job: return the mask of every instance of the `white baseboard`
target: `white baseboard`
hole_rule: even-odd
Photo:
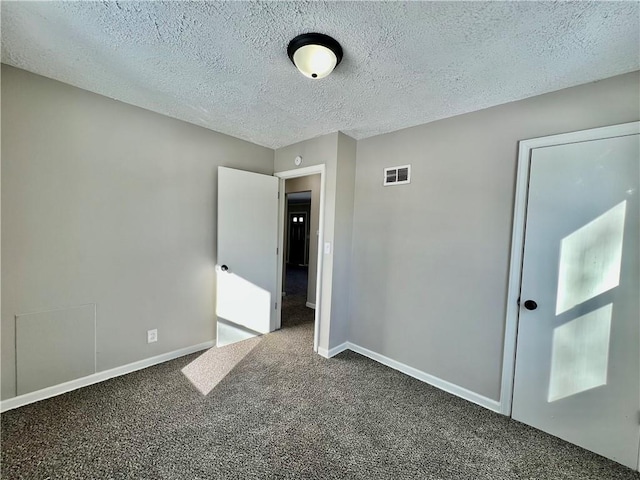
[[[316,309],[316,305],[315,304],[310,302],[306,302],[306,305],[307,307],[315,310]]]
[[[378,362],[445,391],[493,411],[501,413],[501,406],[500,402],[481,395],[439,378],[421,371],[390,358],[350,342],[346,342],[345,348],[365,356]]]
[[[324,348],[320,347],[318,349],[318,354],[319,354],[325,358],[331,358],[344,351],[348,349],[347,344],[347,342],[344,342],[344,343],[337,346],[328,350]]]
[[[87,386],[107,380],[111,378],[123,375],[158,364],[196,352],[214,347],[215,341],[209,341],[203,343],[166,353],[100,372],[74,380],[4,400],[0,402],[0,413],[58,395]]]
[[[90,375],[85,377],[1,401],[0,406],[0,413],[13,409],[103,381],[193,353],[214,347],[214,340],[177,350]],[[348,349],[438,388],[452,394],[496,412],[500,413],[501,406],[500,402],[493,400],[424,372],[350,342],[346,342],[330,349],[318,347],[318,354],[326,358],[331,358]]]

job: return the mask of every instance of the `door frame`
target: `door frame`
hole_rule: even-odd
[[[519,145],[511,247],[506,312],[501,389],[500,398],[500,413],[511,417],[512,407],[519,315],[518,299],[520,295],[524,247],[531,155],[533,149],[601,139],[640,134],[640,122],[631,122],[623,124],[549,136],[520,141]]]
[[[325,179],[326,173],[325,163],[286,171],[277,172],[273,175],[279,178],[280,186],[278,221],[279,225],[278,234],[278,261],[277,286],[278,306],[276,310],[276,329],[281,329],[282,299],[284,244],[284,229],[286,224],[285,213],[286,202],[285,185],[286,180],[311,175],[320,174],[319,226],[317,256],[315,260],[309,259],[309,264],[312,260],[317,262],[315,311],[314,322],[314,332],[313,351],[317,353],[321,329],[328,329],[330,324],[330,309],[326,311],[322,307],[323,255],[325,204]]]

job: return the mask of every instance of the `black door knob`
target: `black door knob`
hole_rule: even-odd
[[[524,303],[524,307],[529,310],[533,310],[537,309],[537,305],[538,306],[536,302],[532,300],[526,300]]]
[[[229,269],[227,265],[223,265],[220,267],[223,272],[227,272]]]

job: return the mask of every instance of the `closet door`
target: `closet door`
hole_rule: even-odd
[[[532,149],[530,171],[512,415],[515,419],[545,431],[635,469],[638,468],[640,393],[640,266],[639,153],[640,137],[636,134]]]

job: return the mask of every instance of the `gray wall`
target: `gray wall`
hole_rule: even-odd
[[[349,173],[355,167],[355,140],[341,133],[336,132],[275,150],[274,170],[278,172],[292,170],[318,164],[326,164],[325,193],[324,242],[330,242],[333,250],[329,255],[323,254],[322,277],[322,295],[320,309],[321,317],[331,311],[331,328],[327,328],[324,321],[320,329],[319,348],[330,349],[346,341],[348,318],[348,310],[349,284],[349,262],[344,262],[345,254],[351,251],[351,236],[352,226],[344,224],[353,214],[353,204],[348,198],[353,195],[354,183],[354,176]],[[303,157],[303,164],[296,168],[293,162],[297,154]],[[346,178],[338,178],[338,172],[344,173]]]
[[[294,178],[286,180],[285,185],[286,193],[306,191],[311,191],[310,227],[308,279],[307,302],[314,304],[316,303],[317,260],[319,220],[320,192],[320,175],[316,175]]]
[[[348,337],[350,341],[435,376],[495,400],[499,399],[508,273],[518,140],[639,120],[640,77],[636,72],[625,75],[363,140],[358,142],[353,233],[351,316]],[[412,163],[411,185],[382,187],[383,167]]]
[[[330,344],[332,348],[341,344],[348,340],[349,304],[351,293],[351,262],[354,204],[356,165],[356,151],[357,141],[339,132],[338,139],[337,162],[336,197],[334,263],[340,267],[334,269],[334,294],[332,300],[332,325],[330,335]]]
[[[274,151],[3,65],[2,70],[2,399],[15,396],[14,315],[93,303],[97,303],[97,371],[103,370],[214,339],[216,186],[218,164],[272,175]],[[158,328],[159,342],[146,344],[146,329]]]
[[[279,149],[274,151],[5,66],[2,70],[2,399],[15,395],[14,315],[97,303],[98,371],[213,339],[214,333],[216,171],[218,164],[267,174],[294,169],[293,158],[303,155],[303,166],[326,164],[325,240],[332,243],[332,254],[323,256],[323,296],[321,309],[332,312],[331,328],[320,331],[320,347],[329,349],[347,340],[493,399],[499,398],[507,277],[518,140],[637,120],[639,116],[640,86],[638,72],[356,142],[342,133],[334,133]],[[411,185],[382,188],[383,167],[412,163]],[[146,345],[146,329],[159,329],[159,342]]]

